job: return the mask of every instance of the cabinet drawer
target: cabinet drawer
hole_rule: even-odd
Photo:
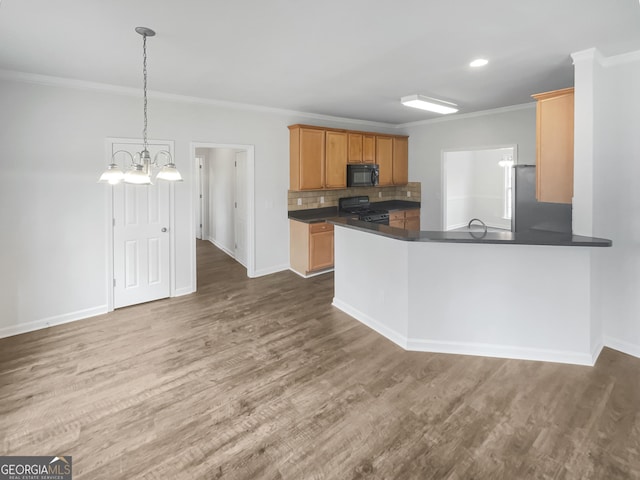
[[[399,220],[404,220],[405,216],[404,211],[398,211],[396,212],[390,212],[389,215],[389,221],[391,222]]]
[[[317,223],[313,223],[309,224],[309,232],[311,233],[315,233],[328,231],[332,231],[334,230],[334,226],[335,225],[324,222],[321,222]]]
[[[406,218],[419,217],[420,215],[420,210],[418,209],[413,209],[409,210],[406,210],[405,213]]]

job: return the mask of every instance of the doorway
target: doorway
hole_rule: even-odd
[[[443,230],[455,230],[466,229],[471,219],[480,219],[488,228],[500,231],[511,231],[513,190],[512,179],[512,167],[516,163],[517,145],[494,146],[449,150],[443,151],[442,162],[442,220]]]
[[[246,268],[248,277],[253,277],[255,272],[254,179],[254,147],[250,145],[238,145],[207,143],[193,143],[191,150],[195,165],[196,177],[194,183],[194,237],[210,242]],[[197,267],[194,248],[194,285],[197,280]]]

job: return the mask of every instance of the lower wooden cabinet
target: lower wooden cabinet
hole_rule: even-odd
[[[334,225],[325,222],[311,223],[307,223],[294,220],[290,220],[290,265],[293,270],[304,276],[332,268],[334,264]]]
[[[393,211],[389,213],[389,226],[400,228],[408,230],[420,230],[420,209],[411,209],[407,210]]]

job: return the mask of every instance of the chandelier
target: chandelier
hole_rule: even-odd
[[[155,36],[155,31],[145,27],[136,27],[135,31],[143,37],[143,86],[144,108],[143,149],[134,155],[125,150],[120,150],[113,153],[111,163],[100,177],[99,182],[114,185],[122,182],[131,184],[146,185],[152,184],[151,178],[152,168],[159,168],[158,156],[166,156],[167,162],[157,174],[156,179],[171,181],[182,181],[181,175],[174,164],[170,152],[163,150],[156,153],[152,160],[148,147],[147,132],[147,62],[146,43],[147,37]],[[120,169],[115,160],[115,156],[122,152],[131,158],[131,165],[125,173]]]

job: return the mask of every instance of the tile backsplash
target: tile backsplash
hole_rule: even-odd
[[[410,182],[406,185],[400,186],[370,187],[357,187],[338,190],[293,191],[288,190],[288,210],[290,211],[337,206],[339,198],[364,195],[368,195],[371,202],[391,200],[398,200],[421,201],[421,182]],[[298,199],[301,199],[302,205],[298,205]],[[321,203],[321,197],[324,197],[324,203]]]

